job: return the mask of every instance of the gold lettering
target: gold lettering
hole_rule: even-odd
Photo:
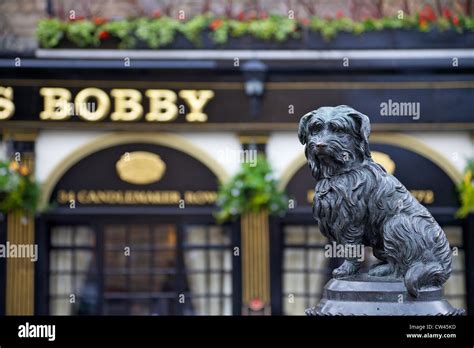
[[[77,194],[77,199],[79,203],[83,204],[87,204],[88,202],[86,201],[87,195],[87,191],[85,190],[80,190]]]
[[[111,115],[111,120],[116,121],[135,121],[141,118],[143,114],[143,108],[141,104],[142,96],[140,92],[136,90],[132,89],[112,89],[110,93],[115,99],[115,111]]]
[[[96,88],[87,88],[82,90],[76,95],[75,102],[76,108],[78,109],[80,117],[88,121],[93,121],[91,122],[99,121],[105,118],[110,108],[110,100],[107,94],[103,90]],[[87,103],[90,98],[96,98],[96,103],[95,110],[91,110],[87,107]]]
[[[15,106],[12,100],[13,100],[13,89],[10,87],[1,87],[0,85],[0,120],[4,120],[8,119],[14,114]]]
[[[145,115],[147,121],[153,121],[166,122],[171,121],[177,118],[178,114],[178,109],[175,103],[177,98],[176,93],[170,90],[147,90],[145,93],[150,100],[150,112]]]
[[[187,103],[191,110],[191,112],[186,115],[186,120],[189,122],[207,122],[207,115],[203,111],[204,106],[208,103],[208,101],[214,97],[214,92],[210,90],[183,90],[179,92],[179,96]]]
[[[57,196],[57,202],[61,204],[65,204],[76,197],[79,204],[94,204],[98,205],[105,204],[114,204],[137,205],[141,204],[158,205],[173,205],[178,203],[182,197],[180,191],[144,191],[128,190],[124,191],[120,190],[79,190],[76,195],[76,191],[59,190]],[[184,197],[188,203],[197,205],[212,204],[217,200],[217,192],[213,191],[186,191]]]
[[[185,201],[189,204],[203,205],[208,204],[212,204],[216,202],[217,198],[217,193],[214,191],[186,191],[184,195],[185,199]]]
[[[71,94],[68,89],[60,88],[41,88],[40,93],[44,98],[44,109],[40,113],[40,119],[47,120],[67,120],[70,116],[69,107],[69,102],[71,99]]]
[[[428,204],[432,204],[434,201],[434,194],[433,190],[411,190],[410,193],[421,203]]]
[[[75,200],[75,195],[74,191],[59,190],[57,195],[57,199],[58,203],[63,204],[69,203],[71,200]]]

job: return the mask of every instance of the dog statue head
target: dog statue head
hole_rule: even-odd
[[[348,106],[341,105],[334,107],[322,107],[308,113],[301,118],[299,125],[298,136],[300,141],[305,146],[305,154],[313,176],[317,179],[324,177],[329,177],[347,171],[365,161],[371,160],[371,156],[369,148],[368,139],[370,132],[370,119],[365,115]]]

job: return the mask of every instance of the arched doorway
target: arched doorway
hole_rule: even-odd
[[[37,266],[37,313],[71,315],[89,314],[110,315],[189,315],[196,314],[225,315],[239,312],[240,266],[232,256],[232,249],[239,243],[238,230],[232,225],[216,226],[212,213],[214,209],[219,181],[225,179],[225,172],[211,159],[180,137],[166,134],[141,135],[115,134],[105,136],[77,151],[58,166],[44,186],[43,205],[48,207],[40,217],[37,238],[41,249],[49,256]]]
[[[307,166],[306,159],[302,153],[282,175],[281,185],[295,204],[294,209],[290,209],[285,218],[279,221],[279,233],[273,238],[274,253],[279,253],[280,257],[275,257],[274,267],[282,274],[272,282],[273,293],[279,293],[280,301],[274,300],[274,312],[285,314],[301,314],[305,308],[316,305],[321,296],[324,284],[331,278],[332,269],[338,266],[342,260],[324,257],[324,248],[327,243],[326,239],[321,235],[312,217],[311,207],[315,183]],[[458,200],[456,186],[462,176],[440,155],[412,137],[400,134],[374,134],[371,138],[371,149],[374,160],[382,164],[388,172],[396,176],[419,201],[427,207],[446,233],[452,247],[456,248],[453,260],[453,273],[445,287],[445,293],[450,302],[459,307],[466,307],[465,268],[463,241],[466,231],[461,221],[455,218],[455,213],[458,208]],[[367,263],[374,260],[366,259]]]

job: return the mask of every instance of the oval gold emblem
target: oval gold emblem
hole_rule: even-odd
[[[119,176],[122,180],[129,183],[141,185],[150,184],[159,181],[165,173],[166,165],[160,157],[153,153],[141,151],[137,151],[135,152],[128,152],[122,155],[120,159],[116,164],[116,169]]]
[[[389,174],[393,174],[395,170],[395,163],[390,157],[390,156],[384,153],[376,151],[371,151],[371,154],[374,161],[379,164],[382,165]]]

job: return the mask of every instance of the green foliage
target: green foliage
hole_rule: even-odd
[[[51,48],[57,46],[62,38],[63,38],[64,34],[65,23],[64,23],[57,19],[41,19],[38,23],[36,31],[36,35],[41,47],[47,48]]]
[[[196,16],[186,22],[180,22],[179,31],[191,42],[198,47],[202,46],[201,33],[206,29],[207,29],[212,19],[211,15],[207,14],[206,15]]]
[[[137,37],[144,41],[152,48],[157,48],[165,46],[172,43],[174,39],[179,23],[177,20],[167,17],[156,19],[148,19],[146,18],[138,19],[136,23],[136,32]]]
[[[101,43],[96,33],[96,26],[93,22],[86,20],[80,20],[78,21],[70,22],[67,24],[66,35],[68,39],[79,47],[86,47],[97,46]]]
[[[458,218],[462,218],[466,217],[469,213],[474,213],[474,180],[473,176],[474,172],[474,160],[469,161],[465,174],[462,182],[458,184],[458,189],[460,196],[461,207],[459,209],[456,214]]]
[[[216,216],[217,221],[220,223],[230,220],[234,220],[243,213],[252,212],[259,212],[266,209],[271,214],[283,214],[287,208],[287,199],[284,193],[278,189],[278,183],[274,178],[269,164],[263,156],[258,156],[256,163],[244,163],[239,171],[231,180],[220,187],[218,197],[217,203],[220,209]]]
[[[37,210],[40,194],[40,188],[38,184],[34,182],[26,167],[21,165],[14,161],[10,163],[6,161],[0,161],[0,211],[5,214],[9,212],[21,209],[33,213]]]
[[[197,47],[202,46],[202,35],[209,35],[213,42],[220,45],[225,44],[230,37],[240,37],[248,35],[263,41],[283,42],[292,38],[299,38],[303,25],[296,20],[280,15],[271,15],[265,18],[258,18],[247,20],[239,20],[222,17],[216,17],[209,13],[196,16],[187,21],[182,21],[169,17],[128,19],[105,22],[100,21],[81,20],[69,22],[62,22],[57,19],[44,19],[39,21],[37,29],[37,37],[41,47],[50,48],[57,47],[65,36],[79,47],[97,47],[110,36],[119,39],[119,48],[136,48],[137,39],[144,41],[151,48],[160,48],[172,43],[177,33],[181,33]],[[439,16],[429,17],[425,12],[412,15],[405,15],[402,19],[395,16],[378,18],[370,18],[360,21],[355,21],[347,17],[327,18],[312,17],[307,19],[309,31],[319,34],[326,40],[331,40],[343,31],[357,35],[362,33],[387,29],[395,30],[399,29],[414,30],[425,32],[435,29],[439,31],[454,30],[460,33],[464,31],[474,31],[474,17],[459,15]]]
[[[215,19],[210,25],[212,30],[211,34],[210,34],[213,41],[217,44],[225,44],[228,40],[229,32],[231,28],[231,21],[225,21],[221,19]],[[218,23],[214,26],[213,27],[213,23]]]
[[[119,48],[133,48],[136,43],[136,39],[133,33],[136,26],[136,21],[121,20],[116,21],[108,22],[101,26],[101,31],[108,32],[112,36],[120,40]],[[101,33],[98,30],[97,33]]]

